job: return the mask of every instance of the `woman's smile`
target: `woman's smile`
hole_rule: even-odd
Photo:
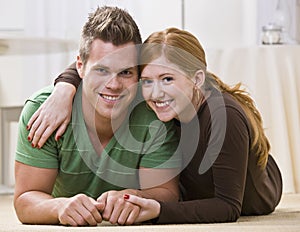
[[[171,105],[169,104],[171,104],[173,100],[167,100],[163,101],[152,101],[155,105],[157,108],[165,108],[169,106]]]

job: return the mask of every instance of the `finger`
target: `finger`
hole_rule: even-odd
[[[104,193],[100,195],[97,199],[97,202],[106,204],[107,199],[108,195],[108,192],[104,192]]]
[[[125,222],[126,225],[132,225],[132,224],[140,222],[139,220],[138,222],[138,217],[140,213],[140,208],[137,206],[133,208],[133,209],[127,217],[126,221]]]
[[[75,226],[81,226],[88,225],[88,222],[84,219],[85,218],[81,215],[84,214],[83,209],[84,211],[83,207],[82,209],[78,209],[75,211],[71,211],[73,212],[69,215],[75,222]]]
[[[110,223],[114,224],[118,222],[119,217],[122,211],[125,211],[124,213],[128,215],[129,213],[128,211],[127,213],[125,212],[130,210],[129,209],[125,207],[125,201],[122,199],[118,199],[112,203],[113,207],[112,206],[112,210],[110,213],[107,209],[107,214],[111,213],[108,219],[110,222]],[[105,213],[106,207],[103,214],[103,215],[108,216]],[[109,203],[108,205],[110,205]]]
[[[61,218],[60,220],[60,224],[67,226],[77,226],[77,224],[72,217],[68,216],[65,218]]]
[[[38,109],[31,117],[27,124],[27,130],[31,129],[32,125],[36,120],[38,117],[40,113],[40,109]]]
[[[42,136],[49,126],[45,123],[41,123],[37,129],[36,129],[31,142],[34,147],[36,147],[38,143]],[[34,124],[32,128],[36,126]]]
[[[58,141],[65,131],[67,127],[68,123],[63,123],[58,129],[55,136],[55,140]]]
[[[93,199],[86,201],[83,202],[83,206],[85,209],[80,210],[80,213],[84,219],[88,224],[92,226],[96,226],[97,224],[102,222],[102,218],[101,215],[98,210],[94,203]]]
[[[108,192],[103,193],[99,198],[98,196],[97,202],[102,204],[103,206],[104,204],[104,209],[102,211],[102,218],[105,220],[109,220],[111,213],[113,209],[113,205],[111,204],[107,204],[108,194]]]
[[[96,204],[95,202],[95,205],[99,212],[102,213],[105,207],[105,204],[97,202]]]
[[[140,210],[140,207],[131,203],[127,202],[125,202],[125,204],[124,208],[120,214],[118,220],[118,224],[122,225],[127,224],[125,225],[130,225],[134,223],[139,214]]]
[[[133,209],[132,208],[128,208],[128,206],[126,207],[125,205],[125,207],[120,213],[117,219],[117,223],[120,225],[124,225],[126,222],[129,215]]]
[[[123,196],[125,201],[130,202],[141,207],[146,207],[147,201],[145,201],[145,199],[134,195],[128,194],[124,194],[124,196]]]
[[[83,209],[69,209],[67,213],[59,218],[60,223],[64,225],[78,226],[79,225],[87,225],[87,223],[79,212]]]
[[[52,134],[55,129],[53,127],[49,126],[48,126],[41,136],[39,140],[38,139],[37,144],[38,148],[40,148],[44,145],[47,140]]]
[[[38,129],[42,121],[41,119],[40,121],[40,118],[36,119],[30,126],[30,130],[28,136],[28,141],[32,141],[33,138],[37,129]]]
[[[105,220],[109,221],[114,208],[114,204],[111,202],[109,203],[107,202],[103,211],[102,214],[103,219],[105,219]]]

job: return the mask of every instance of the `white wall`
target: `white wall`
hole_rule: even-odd
[[[223,48],[245,46],[256,44],[256,30],[257,20],[256,1],[242,0],[212,0],[208,1],[204,0],[200,0],[196,1],[192,0],[185,0],[186,4],[186,29],[196,34],[205,49],[216,48]]]
[[[261,27],[272,20],[273,8],[277,0],[153,0],[149,1],[144,0],[23,0],[0,0],[0,39],[5,34],[11,36],[19,36],[37,38],[56,38],[78,42],[81,29],[89,13],[99,5],[115,5],[127,9],[139,25],[143,40],[152,32],[174,26],[188,30],[196,35],[206,50],[259,45]],[[35,91],[46,85],[53,83],[53,79],[70,63],[74,61],[77,53],[75,49],[71,51],[51,52],[21,55],[17,52],[12,55],[6,56],[0,53],[0,106],[22,106],[26,98]],[[287,4],[291,22],[289,30],[292,39],[297,39],[300,43],[300,0],[282,0]],[[6,154],[0,154],[0,165],[1,163],[1,156]]]

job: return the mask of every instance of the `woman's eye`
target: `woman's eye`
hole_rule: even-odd
[[[167,84],[173,81],[174,80],[173,77],[164,77],[162,81],[163,81],[163,83]]]
[[[142,85],[150,85],[154,82],[152,80],[146,79],[142,79],[141,81]]]

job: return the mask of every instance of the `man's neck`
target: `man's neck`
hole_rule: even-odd
[[[117,129],[121,126],[124,121],[126,117],[125,113],[120,116],[119,118],[113,119],[104,117],[98,114],[94,107],[92,107],[90,103],[85,101],[84,97],[82,100],[82,108],[84,120],[85,122],[90,139],[94,147],[98,154],[102,152],[102,150],[109,142],[112,138]],[[100,148],[99,147],[99,141],[101,144],[102,149]]]

